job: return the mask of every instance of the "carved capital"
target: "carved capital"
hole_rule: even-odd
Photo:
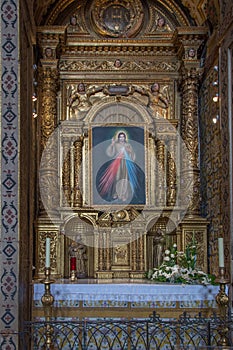
[[[175,32],[174,35],[174,42],[175,42],[178,49],[178,51],[179,57],[185,61],[192,63],[194,66],[198,67],[199,65],[198,49],[199,49],[207,36],[208,31],[206,27],[178,27]]]
[[[42,27],[38,27],[37,30],[37,42],[42,55],[42,65],[46,64],[47,63],[52,63],[52,61],[56,61],[56,57],[59,50],[57,50],[60,44],[64,39],[64,36],[66,27],[60,26],[53,26],[55,27],[50,26],[48,27],[44,26]]]

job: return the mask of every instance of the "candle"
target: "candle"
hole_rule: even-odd
[[[223,242],[223,238],[218,238],[218,245],[219,261],[219,267],[224,267],[224,253]]]
[[[76,257],[71,257],[70,260],[70,270],[72,271],[76,271]]]
[[[50,238],[48,237],[46,237],[46,254],[45,267],[48,268],[50,267]]]

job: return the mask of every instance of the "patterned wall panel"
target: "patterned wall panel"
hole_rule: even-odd
[[[221,183],[222,179],[221,154],[221,136],[220,121],[218,120],[214,123],[213,118],[219,114],[219,104],[213,101],[213,98],[218,91],[218,87],[213,84],[218,81],[218,71],[214,70],[213,62],[208,75],[205,79],[201,89],[200,118],[200,132],[201,154],[200,160],[201,164],[201,195],[203,200],[202,203],[202,213],[210,222],[208,231],[209,251],[209,264],[212,273],[218,274],[218,244],[217,246],[218,236],[222,236],[221,227],[222,218],[221,215]],[[209,90],[209,86],[213,87]]]
[[[209,70],[202,87],[201,96],[201,121],[200,140],[202,144],[201,162],[202,176],[202,186],[203,204],[203,212],[207,217],[210,222],[209,229],[209,263],[211,268],[211,272],[217,273],[218,269],[217,264],[218,247],[217,242],[217,237],[224,237],[224,250],[226,270],[229,278],[230,274],[230,262],[232,258],[229,248],[232,240],[231,233],[231,203],[232,193],[230,196],[230,175],[232,171],[231,166],[231,150],[232,146],[229,136],[229,122],[232,118],[229,106],[229,101],[231,101],[232,88],[228,85],[232,77],[232,73],[229,69],[232,64],[232,53],[233,43],[232,39],[233,35],[233,22],[232,18],[233,8],[233,3],[228,1],[222,1],[220,11],[220,23],[218,35],[218,41],[220,44],[219,52],[211,41],[208,54],[206,61],[206,66]],[[219,103],[213,103],[213,97],[216,92],[219,92]],[[213,118],[218,114],[219,116],[218,122],[213,123]],[[213,82],[218,81],[218,91],[216,91]],[[218,65],[218,71],[214,70],[214,65]]]
[[[222,204],[223,212],[222,227],[224,235],[225,246],[224,248],[225,258],[229,266],[230,260],[232,264],[232,249],[231,244],[233,238],[232,235],[232,185],[232,129],[230,131],[228,127],[232,128],[232,82],[233,48],[233,22],[232,22],[227,35],[224,38],[221,49],[221,59],[220,80],[221,78],[220,96],[225,96],[229,98],[222,99],[221,113],[222,147],[222,168],[224,169],[222,179]],[[230,10],[233,11],[233,4]],[[232,276],[231,272],[228,277]]]
[[[1,330],[0,343],[0,349],[17,349],[17,335],[12,334],[18,330],[18,225],[18,161],[19,151],[18,128],[18,97],[19,93],[18,84],[18,14],[18,1],[1,1],[1,32],[0,36],[1,44],[1,100],[0,104],[1,112],[1,208],[1,234],[0,277],[1,282],[0,297],[0,328]]]

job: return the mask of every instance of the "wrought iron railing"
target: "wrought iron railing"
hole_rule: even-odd
[[[112,319],[104,320],[62,321],[38,322],[30,322],[25,325],[25,329],[24,336],[29,338],[24,343],[28,343],[30,350],[50,349],[77,350],[103,350],[107,349],[116,350],[166,350],[171,349],[175,350],[182,349],[225,349],[227,344],[229,349],[233,349],[232,337],[233,321],[229,320],[223,320],[214,315],[209,318],[204,317],[200,314],[195,317],[190,317],[185,313],[177,320],[163,319],[154,313],[151,318],[147,319],[127,320],[116,320]],[[225,344],[225,347],[220,347]]]

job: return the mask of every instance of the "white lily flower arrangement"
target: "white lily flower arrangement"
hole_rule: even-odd
[[[202,284],[204,285],[215,284],[215,276],[204,272],[200,269],[196,267],[196,244],[192,243],[186,247],[185,252],[177,251],[177,246],[175,243],[170,249],[166,249],[164,253],[163,263],[157,268],[153,268],[146,272],[145,277],[150,280],[157,282],[177,283],[188,284]]]

